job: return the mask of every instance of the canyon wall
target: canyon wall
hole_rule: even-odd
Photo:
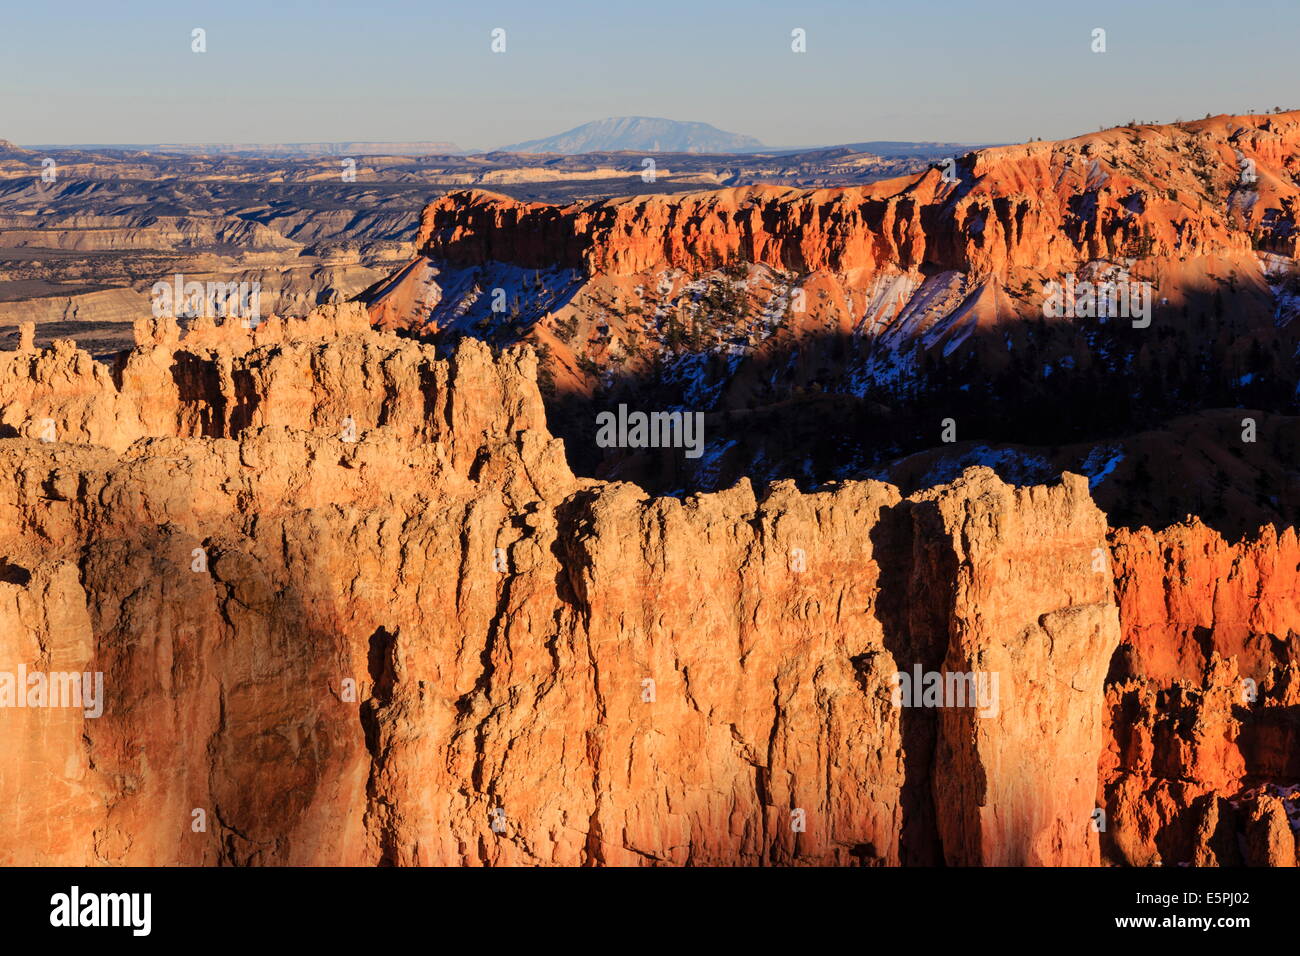
[[[256,328],[140,323],[136,347],[105,368],[68,342],[0,354],[0,699],[4,672],[103,674],[102,715],[74,707],[0,706],[0,864],[687,865],[1094,865],[1100,862],[1230,862],[1225,834],[1244,833],[1254,862],[1295,862],[1284,794],[1262,794],[1232,808],[1249,776],[1296,777],[1286,719],[1295,713],[1296,684],[1275,677],[1283,637],[1294,616],[1294,533],[1229,548],[1196,529],[1111,534],[1082,477],[1019,489],[983,467],[907,498],[883,481],[841,482],[807,494],[782,481],[757,494],[746,480],[718,493],[653,498],[633,484],[576,478],[547,429],[532,350],[463,341],[442,358],[433,346],[369,331],[359,305]],[[900,673],[972,676],[961,705],[901,694]],[[1241,569],[1207,624],[1201,593],[1222,566]],[[1237,703],[1233,667],[1260,679],[1259,701]],[[1197,674],[1196,627],[1211,629],[1212,675]],[[1187,597],[1161,606],[1152,588]]]
[[[912,176],[845,188],[805,189],[766,185],[548,206],[473,190],[441,197],[425,208],[416,242],[421,254],[364,295],[374,325],[446,344],[468,335],[500,347],[525,341],[538,348],[552,433],[563,438],[576,471],[664,492],[727,489],[743,476],[758,484],[793,476],[816,483],[870,475],[911,491],[955,477],[964,464],[1003,462],[1002,477],[1035,484],[1067,469],[1095,480],[1094,493],[1116,525],[1165,527],[1191,512],[1233,539],[1270,523],[1291,524],[1300,495],[1296,454],[1300,286],[1294,209],[1300,208],[1300,112],[1112,129],[1064,140],[982,149]],[[596,446],[591,421],[617,406],[698,410],[708,416],[709,446],[700,460]],[[956,423],[956,441],[936,442],[940,421]],[[1097,289],[1116,289],[1113,311],[1098,303]]]
[[[424,211],[415,245],[430,259],[457,265],[503,262],[528,268],[571,267],[593,274],[630,275],[672,267],[696,274],[740,261],[803,273],[869,274],[881,270],[953,270],[1006,280],[1017,272],[1063,273],[1093,259],[1248,259],[1256,244],[1293,254],[1296,232],[1292,210],[1300,192],[1291,175],[1300,152],[1300,112],[1264,116],[1224,116],[1186,124],[1120,127],[1066,140],[981,149],[926,172],[862,186],[827,189],[751,186],[678,195],[646,195],[561,206],[524,202],[482,191],[457,192],[431,203]]]
[[[1158,532],[1118,530],[1113,534],[1116,591],[1125,638],[1112,664],[1107,691],[1108,750],[1103,759],[1100,804],[1112,809],[1108,848],[1117,861],[1141,865],[1161,863],[1296,865],[1296,830],[1300,827],[1300,551],[1294,527],[1280,533],[1268,525],[1253,539],[1230,544],[1196,519]]]

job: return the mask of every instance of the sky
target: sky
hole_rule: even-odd
[[[0,11],[0,137],[21,144],[450,141],[465,149],[485,149],[545,136],[609,116],[640,115],[704,122],[781,147],[887,140],[987,143],[1062,138],[1129,121],[1162,121],[1300,106],[1293,65],[1300,34],[1300,0],[1065,2],[1058,0],[800,0],[796,2],[709,0],[527,0],[312,2],[301,0],[112,0],[10,1]],[[195,27],[206,31],[206,53],[191,51]],[[492,52],[492,30],[505,30],[505,52]],[[1093,53],[1093,30],[1105,30],[1105,53]],[[795,29],[804,30],[806,53],[791,50]]]

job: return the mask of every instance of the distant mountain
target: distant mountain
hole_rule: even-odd
[[[0,154],[4,154],[8,153],[15,154],[28,154],[28,151],[7,140],[0,139]]]
[[[763,144],[755,138],[724,131],[705,123],[685,122],[649,117],[616,117],[587,123],[551,137],[513,144],[500,149],[504,152],[576,154],[590,152],[634,151],[643,152],[742,153],[764,150]]]

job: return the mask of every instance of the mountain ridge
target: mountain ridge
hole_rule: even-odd
[[[496,152],[575,154],[606,151],[685,152],[723,153],[763,151],[764,147],[760,141],[752,137],[721,130],[707,123],[671,120],[657,117],[621,116],[588,122],[554,135],[500,147]]]

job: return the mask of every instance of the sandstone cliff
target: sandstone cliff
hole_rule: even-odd
[[[1252,540],[1230,544],[1197,521],[1158,532],[1117,530],[1113,536],[1116,583],[1124,640],[1111,666],[1106,706],[1110,743],[1102,762],[1101,800],[1112,812],[1107,848],[1118,861],[1139,865],[1180,862],[1202,865],[1296,865],[1294,828],[1274,826],[1271,805],[1300,825],[1300,801],[1296,800],[1300,735],[1300,611],[1296,600],[1300,555],[1293,527],[1279,535],[1270,525]],[[1263,812],[1266,850],[1241,852],[1239,833],[1253,846]]]
[[[850,482],[808,495],[785,482],[757,497],[746,481],[717,494],[651,499],[633,485],[576,479],[546,427],[530,352],[463,343],[445,359],[419,343],[357,331],[360,313],[338,308],[276,330],[208,329],[178,341],[175,330],[140,327],[140,344],[106,373],[70,345],[0,355],[0,386],[11,437],[0,439],[0,668],[104,673],[104,715],[63,708],[0,708],[10,746],[0,756],[3,863],[638,864],[1097,864],[1101,855],[1093,814],[1107,709],[1103,678],[1122,631],[1108,577],[1092,567],[1107,546],[1105,522],[1077,476],[1051,487],[1011,488],[985,468],[908,499],[883,482]],[[895,674],[924,671],[998,673],[998,695],[983,709],[898,706]],[[53,421],[53,441],[28,427],[33,418]]]
[[[432,202],[424,211],[415,245],[429,261],[454,268],[507,264],[529,270],[576,269],[589,278],[646,277],[679,270],[695,277],[729,264],[746,263],[796,275],[832,277],[838,296],[867,293],[868,314],[892,319],[926,276],[955,271],[973,279],[972,289],[990,280],[1010,292],[1022,282],[1079,271],[1089,262],[1129,263],[1135,278],[1152,279],[1175,307],[1206,287],[1207,275],[1245,279],[1259,272],[1252,251],[1259,248],[1295,255],[1295,211],[1300,192],[1290,174],[1300,155],[1300,112],[1261,116],[1223,116],[1181,125],[1120,127],[1071,139],[978,150],[941,169],[863,186],[812,190],[767,186],[751,186],[671,196],[638,196],[562,206],[524,202],[482,191],[454,193]],[[899,298],[896,308],[880,315],[880,275],[911,277],[912,288],[895,288],[886,298]],[[396,311],[379,298],[371,307],[386,322],[410,324],[424,317]],[[634,300],[631,288],[621,288],[621,299]]]
[[[371,331],[355,304],[256,328],[140,322],[137,346],[106,369],[67,342],[0,355],[0,671],[103,673],[102,716],[67,707],[0,707],[8,746],[0,754],[0,862],[46,864],[705,864],[1029,865],[1294,863],[1299,806],[1296,533],[1292,529],[1230,545],[1199,524],[1110,533],[1082,478],[1017,489],[984,467],[908,497],[882,481],[845,482],[806,494],[789,482],[674,498],[651,498],[634,485],[576,478],[548,430],[529,349],[491,350],[469,339],[441,358],[432,346]],[[899,674],[996,675],[993,693],[938,708],[898,696]]]

